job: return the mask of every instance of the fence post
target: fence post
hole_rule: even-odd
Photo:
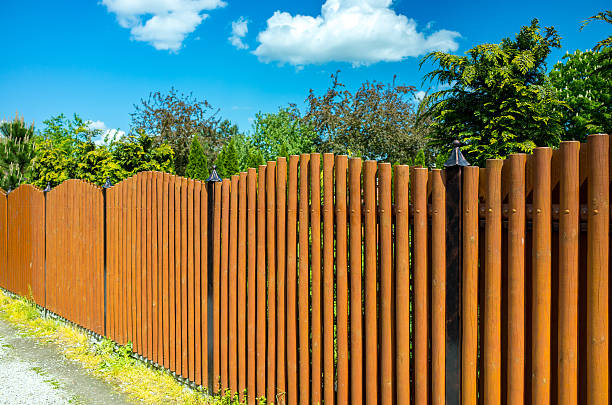
[[[106,199],[107,189],[112,188],[112,184],[109,177],[107,177],[106,181],[102,188],[103,206],[103,268],[104,290],[104,336],[107,337],[107,217],[106,213],[107,209],[107,197]]]
[[[43,234],[44,252],[44,258],[43,262],[44,268],[43,291],[44,293],[43,296],[45,318],[48,314],[48,311],[46,301],[46,273],[47,253],[46,249],[47,219],[47,194],[51,189],[49,182],[46,187],[43,191],[44,201],[44,230]]]
[[[209,177],[206,181],[207,193],[207,331],[208,337],[207,341],[208,345],[207,349],[208,369],[208,387],[209,393],[213,393],[214,381],[214,363],[213,359],[214,349],[214,306],[213,297],[214,291],[213,278],[213,265],[214,245],[213,241],[214,227],[214,219],[215,183],[222,182],[216,170],[216,166],[213,164],[211,173]]]
[[[461,401],[461,375],[462,323],[461,319],[462,311],[462,196],[462,167],[470,165],[460,151],[461,142],[456,139],[453,143],[453,149],[449,158],[444,164],[446,177],[446,320],[445,359],[445,396],[447,405],[459,405]]]

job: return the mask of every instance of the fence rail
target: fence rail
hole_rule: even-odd
[[[222,181],[202,182],[156,172],[144,172],[104,189],[72,179],[45,193],[27,185],[0,197],[0,286],[21,295],[78,324],[122,344],[132,341],[135,352],[212,391],[228,388],[250,403],[263,396],[273,403],[381,404],[606,404],[609,400],[609,351],[610,143],[608,135],[591,135],[586,144],[563,142],[559,149],[537,148],[533,155],[515,154],[504,160],[488,160],[485,168],[461,167],[458,154],[446,170],[417,168],[316,153],[282,158]]]

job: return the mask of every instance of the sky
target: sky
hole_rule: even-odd
[[[480,43],[498,43],[503,37],[512,37],[535,17],[545,26],[555,26],[562,38],[562,49],[553,51],[548,61],[549,68],[569,51],[590,49],[599,40],[610,35],[609,24],[597,22],[580,31],[581,21],[610,6],[603,1],[459,1],[355,0],[250,1],[238,0],[37,0],[3,0],[0,6],[0,36],[2,55],[0,62],[0,118],[12,118],[16,112],[40,128],[43,120],[62,113],[69,115],[76,113],[99,129],[129,131],[134,105],[154,91],[168,92],[172,87],[211,103],[221,117],[236,123],[242,131],[250,131],[255,114],[273,112],[291,102],[303,107],[310,89],[321,95],[331,84],[330,75],[340,69],[340,81],[353,91],[365,81],[391,82],[397,74],[396,84],[415,85],[421,92],[433,86],[422,81],[428,67],[419,68],[420,57],[435,50],[460,54]]]

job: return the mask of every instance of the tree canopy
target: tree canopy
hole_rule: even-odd
[[[129,135],[113,141],[108,145],[98,145],[92,139],[91,133],[83,136],[82,126],[72,124],[83,121],[76,114],[73,122],[63,119],[53,119],[44,121],[45,127],[35,146],[35,152],[28,175],[27,181],[43,189],[48,185],[55,186],[70,178],[86,180],[102,186],[108,178],[112,183],[116,183],[141,171],[154,170],[173,173],[173,150],[166,144],[157,146],[154,139],[142,132],[135,135]]]
[[[25,181],[30,169],[30,163],[34,156],[34,126],[25,124],[23,117],[16,116],[12,121],[0,123],[0,187],[7,191],[15,188]]]
[[[587,135],[594,133],[612,133],[612,71],[602,71],[596,73],[601,67],[602,54],[612,54],[612,48],[604,48],[600,52],[575,50],[575,52],[564,56],[564,61],[556,64],[550,74],[551,83],[556,88],[560,99],[567,105],[561,109],[563,113],[563,125],[564,129],[563,140],[578,140],[585,143]]]
[[[190,149],[189,157],[189,161],[186,168],[186,176],[190,178],[201,180],[206,180],[208,177],[208,164],[206,156],[197,136],[193,138],[192,143]]]
[[[395,80],[388,84],[366,81],[353,93],[339,80],[339,71],[331,75],[332,84],[323,95],[317,96],[312,89],[307,99],[308,108],[301,121],[316,131],[318,138],[314,144],[324,151],[371,159],[381,160],[397,163],[406,163],[413,159],[426,144],[425,134],[428,128],[417,123],[415,87],[395,84]]]
[[[132,126],[134,131],[142,131],[153,136],[157,146],[167,143],[173,149],[176,173],[184,176],[188,160],[189,149],[194,136],[200,136],[209,160],[213,160],[217,153],[226,142],[224,127],[218,128],[221,121],[217,116],[218,110],[214,109],[208,101],[201,101],[191,94],[183,94],[172,88],[168,93],[156,92],[150,94],[147,100],[141,100],[140,104],[135,105],[135,111],[132,115]]]
[[[483,44],[475,46],[462,56],[441,52],[431,52],[422,59],[421,66],[430,61],[437,67],[425,75],[425,80],[435,81],[443,88],[426,96],[423,116],[432,118],[430,139],[432,145],[450,152],[452,140],[458,139],[464,143],[463,151],[470,163],[483,165],[488,158],[501,158],[515,152],[530,152],[537,146],[556,146],[559,142],[563,131],[561,109],[565,106],[550,83],[546,71],[546,59],[552,49],[560,47],[560,38],[554,27],[546,27],[543,33],[538,20],[534,19],[529,26],[523,26],[514,38],[505,38],[498,44]]]

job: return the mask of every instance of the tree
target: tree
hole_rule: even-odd
[[[14,189],[24,182],[30,169],[30,163],[34,156],[34,145],[33,141],[34,129],[33,124],[26,126],[23,118],[17,115],[13,121],[0,123],[0,186],[5,190]]]
[[[611,71],[595,73],[601,66],[602,54],[612,55],[612,48],[605,48],[598,52],[577,50],[573,53],[564,55],[564,62],[556,63],[550,74],[551,83],[556,88],[560,99],[566,103],[567,107],[562,108],[563,118],[563,125],[565,133],[562,139],[586,142],[587,135],[594,133],[612,133],[612,76]]]
[[[240,166],[238,154],[235,145],[234,139],[231,139],[223,148],[219,154],[217,160],[216,164],[218,173],[221,178],[228,178],[235,174],[240,173]]]
[[[417,123],[415,87],[395,84],[395,76],[392,83],[365,82],[354,92],[349,91],[344,84],[339,81],[339,71],[331,75],[332,83],[325,93],[318,97],[312,89],[307,99],[308,108],[302,120],[316,131],[320,144],[320,149],[324,151],[398,163],[405,163],[415,156],[426,144],[425,138],[426,128]]]
[[[245,162],[245,168],[240,170],[245,170],[249,168],[257,168],[261,165],[265,165],[265,161],[261,150],[257,149],[251,146],[247,151]]]
[[[288,108],[280,108],[277,113],[257,113],[253,126],[253,131],[249,138],[250,145],[261,152],[264,161],[272,160],[283,153],[289,155],[305,153],[309,153],[313,151],[318,141],[318,135],[312,126],[299,119],[299,113],[294,113]],[[284,147],[284,151],[280,150]]]
[[[55,147],[62,149],[70,156],[82,142],[90,141],[102,135],[102,130],[90,128],[90,122],[83,119],[76,112],[71,119],[67,118],[63,113],[43,121],[44,126],[37,140],[43,139],[51,141]]]
[[[186,168],[186,176],[195,179],[202,180],[206,180],[208,177],[208,165],[206,156],[197,136],[193,138],[192,143],[190,149],[189,160],[188,164]]]
[[[559,99],[546,74],[546,59],[552,48],[560,48],[560,38],[553,27],[547,27],[542,35],[538,19],[534,19],[529,26],[523,26],[514,39],[506,38],[498,44],[481,44],[467,51],[464,57],[441,52],[431,52],[422,59],[421,66],[427,62],[433,62],[438,68],[426,74],[425,80],[436,81],[445,88],[428,95],[424,101],[426,106],[423,116],[432,118],[430,139],[432,146],[442,148],[446,154],[450,151],[453,139],[459,139],[466,145],[461,149],[470,163],[482,165],[489,158],[502,158],[513,152],[530,152],[537,146],[556,146],[560,141],[562,130],[562,116],[561,109],[565,105]]]
[[[91,140],[77,142],[69,153],[64,147],[66,144],[59,140],[59,147],[50,139],[42,139],[36,146],[36,152],[27,181],[43,189],[46,185],[56,186],[68,179],[72,178],[85,180],[101,186],[108,179],[114,184],[141,171],[152,170],[173,173],[173,150],[166,144],[155,146],[153,138],[142,133],[137,136],[126,136],[112,142],[109,146],[103,145],[97,145]]]
[[[223,137],[224,132],[216,130],[220,120],[216,117],[218,112],[206,100],[202,101],[195,98],[191,93],[187,95],[178,92],[172,87],[168,94],[163,94],[159,91],[150,94],[148,100],[141,100],[140,104],[135,106],[135,111],[132,115],[132,126],[135,131],[143,131],[154,136],[157,147],[166,142],[174,151],[175,168],[178,175],[184,175],[188,161],[189,148],[193,137],[199,135],[204,146],[211,154],[206,153],[209,158],[214,157],[226,141]]]

